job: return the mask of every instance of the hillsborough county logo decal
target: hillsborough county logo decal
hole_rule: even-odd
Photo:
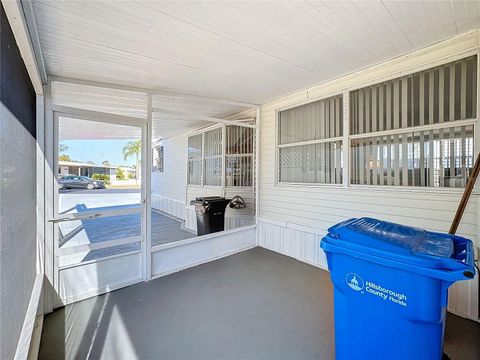
[[[391,286],[395,288],[397,284],[396,285],[394,281],[388,288],[384,285],[379,284],[369,280],[370,279],[364,280],[362,277],[355,273],[348,273],[345,278],[346,284],[353,290],[369,296],[372,295],[384,301],[387,301],[406,307],[408,306],[407,300],[407,296],[404,292],[396,290],[392,290]]]
[[[358,275],[354,273],[348,273],[346,277],[346,282],[349,287],[356,291],[361,291],[364,287],[364,282],[362,278]]]

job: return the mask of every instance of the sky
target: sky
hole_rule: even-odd
[[[125,162],[123,155],[123,148],[125,144],[132,140],[127,140],[124,139],[120,140],[75,140],[61,141],[61,143],[67,145],[68,149],[63,154],[69,155],[71,160],[85,162],[92,161],[96,164],[101,165],[104,160],[108,160],[111,165],[128,165],[130,166],[135,165],[135,157],[133,156],[129,158]]]

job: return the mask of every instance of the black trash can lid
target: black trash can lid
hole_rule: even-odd
[[[231,199],[227,199],[224,197],[214,196],[211,196],[207,197],[196,197],[196,199],[191,201],[190,204],[193,205],[201,205],[206,206],[210,204],[213,204],[218,203],[218,205],[220,205],[224,203],[225,205],[229,203]]]
[[[224,197],[216,196],[210,196],[208,197],[196,197],[195,201],[204,201],[209,202],[218,201],[222,201],[226,199]]]

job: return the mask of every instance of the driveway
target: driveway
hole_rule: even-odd
[[[110,206],[116,206],[140,204],[141,196],[139,189],[98,189],[94,190],[73,189],[69,190],[63,190],[59,191],[59,213],[70,213],[78,205],[84,205],[89,209],[109,207]]]
[[[116,216],[63,222],[59,224],[60,233],[59,244],[61,249],[87,244],[99,243],[105,241],[141,235],[141,218],[140,213]],[[59,195],[59,207],[63,213],[79,213],[87,211],[98,211],[136,207],[140,207],[140,191],[133,189],[104,189],[100,190],[64,190]],[[182,228],[182,221],[152,210],[152,246],[177,241],[196,236]],[[140,243],[136,242],[97,250],[78,252],[60,257],[60,267],[75,263],[87,261],[140,249]]]

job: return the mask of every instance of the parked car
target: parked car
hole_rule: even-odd
[[[94,180],[90,178],[85,176],[71,175],[60,175],[58,181],[58,187],[61,191],[61,189],[86,189],[90,190],[99,189],[105,189],[105,183],[100,180]]]

